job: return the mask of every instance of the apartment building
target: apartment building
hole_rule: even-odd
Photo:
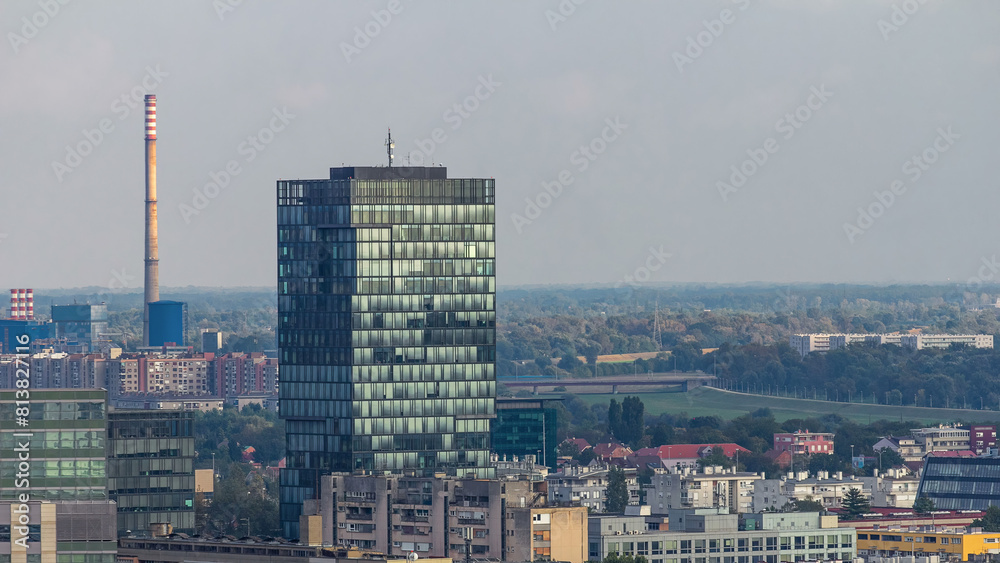
[[[643,486],[646,491],[646,504],[650,506],[652,514],[666,514],[673,509],[698,508],[718,508],[730,513],[749,512],[753,510],[754,484],[763,478],[758,473],[738,472],[734,468],[726,469],[720,466],[709,466],[698,472],[686,467],[678,471],[662,470],[656,472],[651,478],[651,484]]]
[[[845,477],[840,471],[831,475],[827,472],[819,472],[813,477],[806,471],[790,472],[777,479],[762,479],[754,483],[753,498],[753,511],[779,509],[789,502],[809,500],[820,502],[826,508],[839,508],[844,495],[851,489],[859,489],[869,498],[872,493],[872,485],[854,476]]]
[[[567,465],[560,472],[549,474],[546,478],[548,489],[548,500],[550,504],[576,504],[597,512],[604,512],[606,508],[606,491],[608,484],[608,474],[611,466],[604,464],[594,463],[588,466]],[[636,470],[632,468],[624,468],[626,481],[629,494],[629,504],[639,505],[639,488]]]

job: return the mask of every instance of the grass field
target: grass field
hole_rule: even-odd
[[[828,414],[836,414],[859,423],[866,423],[881,419],[900,420],[911,420],[929,424],[958,421],[967,422],[1000,422],[1000,411],[932,408],[832,402],[745,394],[705,387],[700,387],[686,393],[637,393],[644,403],[646,414],[675,413],[685,412],[690,416],[718,416],[724,419],[731,419],[764,407],[769,408],[778,421],[796,418],[819,417]],[[617,394],[581,394],[577,396],[588,404],[605,403],[616,397],[620,402],[628,393]]]

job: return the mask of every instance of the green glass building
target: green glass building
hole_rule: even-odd
[[[53,560],[57,563],[114,563],[117,550],[115,527],[115,504],[108,500],[105,457],[106,435],[106,390],[29,389],[29,397],[17,396],[15,390],[0,390],[0,450],[6,455],[0,455],[0,563],[40,563]],[[26,507],[29,520],[27,549],[16,546],[12,540],[17,538],[16,511]],[[25,401],[30,409],[26,426],[18,425],[18,400]],[[22,455],[29,456],[27,473],[20,467]],[[25,493],[31,498],[25,504],[19,496]]]
[[[490,420],[495,414],[495,254],[494,179],[448,179],[445,167],[352,167],[331,169],[329,180],[293,180],[277,182],[278,262],[278,341],[281,369],[279,395],[281,416],[286,419],[287,468],[281,471],[281,518],[285,537],[297,537],[302,500],[314,497],[319,475],[337,471],[413,471],[429,477],[436,472],[483,478],[494,476],[489,463]]]
[[[491,443],[493,451],[499,456],[512,460],[514,455],[521,459],[528,455],[535,455],[537,464],[547,466],[554,470],[557,465],[557,418],[556,409],[549,406],[542,400],[524,399],[497,399],[496,418],[493,422]]]
[[[17,426],[16,418],[15,390],[0,390],[0,452],[14,452],[16,445],[15,433],[30,432],[30,486],[25,488],[15,487],[18,459],[9,455],[0,456],[0,500],[16,500],[19,493],[27,491],[33,500],[65,501],[74,500],[107,500],[105,451],[106,439],[106,390],[42,390],[30,389],[28,427]]]
[[[195,533],[194,495],[195,491],[194,456],[194,413],[190,411],[150,410],[116,410],[109,412],[107,460],[109,498],[117,502],[117,529],[119,535],[146,535],[153,524],[170,524],[174,532]]]

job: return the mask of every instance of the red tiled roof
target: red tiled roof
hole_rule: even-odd
[[[607,443],[603,444],[598,444],[592,447],[596,456],[601,458],[614,457],[625,457],[625,456],[633,453],[631,449],[620,444],[612,443]]]
[[[663,459],[691,459],[703,457],[708,455],[717,449],[722,449],[724,453],[727,457],[734,457],[737,451],[748,453],[751,451],[734,443],[726,443],[724,444],[684,444],[666,445],[655,448],[642,448],[635,453],[640,456],[654,456]]]
[[[587,440],[580,438],[567,438],[563,443],[573,443],[578,447],[581,452],[584,450],[592,447]]]

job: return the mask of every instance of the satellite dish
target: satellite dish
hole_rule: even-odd
[[[410,561],[415,561],[419,558],[417,553],[411,551],[407,556],[407,560]]]

